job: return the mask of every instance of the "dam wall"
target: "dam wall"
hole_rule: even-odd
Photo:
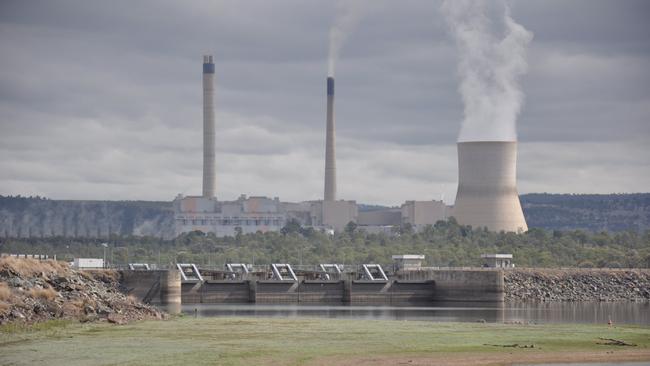
[[[504,300],[504,287],[503,272],[499,270],[478,270],[427,270],[398,272],[384,281],[374,281],[355,279],[351,274],[343,274],[340,279],[328,280],[299,279],[295,281],[285,281],[271,280],[254,275],[250,275],[238,280],[190,280],[182,281],[178,271],[122,271],[122,284],[128,293],[146,302],[160,302],[179,301],[184,304],[261,303],[270,304],[293,303],[364,304],[380,305],[387,304],[424,304],[440,302],[499,302]]]
[[[504,274],[502,270],[488,269],[478,269],[441,270],[439,269],[426,269],[397,272],[397,277],[403,280],[427,280],[435,282],[435,291],[433,295],[433,301],[492,302],[499,302],[504,301],[505,294],[504,289]]]

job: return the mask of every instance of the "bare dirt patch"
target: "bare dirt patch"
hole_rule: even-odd
[[[315,366],[337,365],[346,366],[379,366],[398,365],[421,366],[427,365],[450,366],[484,366],[507,365],[526,363],[534,364],[539,363],[566,363],[589,362],[613,362],[636,361],[650,361],[650,350],[626,350],[620,351],[572,352],[551,352],[530,351],[502,353],[438,354],[430,356],[379,356],[370,358],[366,357],[344,357],[346,358],[336,357],[319,359],[308,364]]]

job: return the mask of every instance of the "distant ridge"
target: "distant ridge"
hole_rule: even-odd
[[[650,229],[650,193],[608,194],[562,194],[533,193],[520,196],[520,198],[529,227],[537,227],[552,230],[571,230],[580,229],[594,232],[601,231],[644,231]]]

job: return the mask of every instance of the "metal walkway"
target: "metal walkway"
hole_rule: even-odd
[[[365,279],[372,281],[388,281],[387,277],[380,264],[363,264],[363,275]]]
[[[292,269],[290,264],[271,264],[274,279],[282,281],[298,281],[297,277]]]
[[[182,264],[180,263],[176,265],[180,272],[181,272],[181,276],[183,281],[198,281],[202,282],[204,280],[195,264]]]

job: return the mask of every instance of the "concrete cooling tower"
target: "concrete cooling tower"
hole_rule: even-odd
[[[517,141],[479,141],[475,142],[458,142],[459,182],[455,205],[453,209],[453,215],[460,224],[476,227],[486,227],[491,231],[522,232],[528,230],[521,206],[516,185],[516,173]]]

